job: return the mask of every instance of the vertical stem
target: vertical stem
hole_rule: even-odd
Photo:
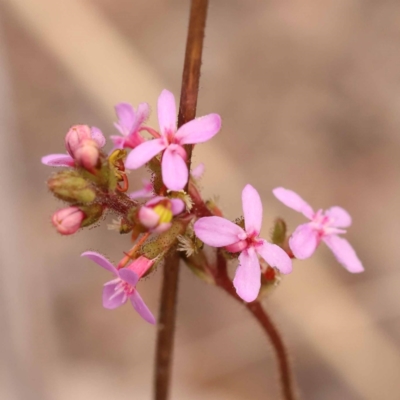
[[[154,400],[167,400],[169,393],[174,337],[176,313],[176,304],[178,287],[179,267],[179,258],[177,254],[172,254],[166,258],[164,270],[159,317],[157,343],[156,347],[155,386]],[[196,111],[198,93],[205,24],[206,20],[208,4],[208,0],[192,0],[183,73],[179,113],[178,118],[178,128],[195,117]],[[188,168],[190,169],[192,150],[192,146],[186,146]]]

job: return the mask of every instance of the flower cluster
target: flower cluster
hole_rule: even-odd
[[[159,97],[157,109],[159,126],[158,130],[146,125],[150,110],[148,103],[140,103],[136,110],[128,103],[120,103],[115,108],[118,120],[114,125],[120,134],[110,136],[114,147],[108,154],[103,150],[106,143],[104,135],[98,128],[81,125],[72,126],[65,138],[66,154],[52,154],[42,158],[42,163],[49,166],[66,168],[49,177],[48,186],[54,195],[69,205],[53,214],[52,223],[60,234],[69,235],[100,220],[108,211],[117,215],[118,232],[131,235],[132,246],[115,267],[101,254],[89,251],[82,254],[113,274],[115,278],[103,286],[103,307],[113,309],[129,301],[141,317],[149,323],[155,323],[155,319],[136,289],[139,280],[150,273],[171,251],[178,251],[180,256],[196,275],[208,282],[216,283],[220,272],[218,265],[214,265],[203,245],[217,248],[218,256],[227,261],[239,260],[235,275],[231,282],[240,298],[247,302],[253,301],[279,282],[281,274],[289,274],[292,270],[292,258],[305,259],[312,255],[321,241],[326,243],[340,263],[353,273],[363,271],[362,265],[349,243],[340,236],[351,223],[350,215],[340,207],[333,207],[325,211],[315,211],[294,192],[281,188],[274,189],[273,193],[281,202],[306,216],[311,221],[296,228],[292,235],[287,235],[285,223],[281,220],[276,221],[270,242],[261,237],[263,207],[257,190],[248,183],[242,191],[243,217],[233,222],[225,218],[214,200],[203,200],[197,183],[204,172],[204,163],[191,170],[187,152],[192,146],[209,140],[221,130],[221,117],[217,114],[210,114],[193,120],[178,127],[175,100],[171,92],[164,90]],[[126,169],[135,170],[145,165],[152,171],[151,180],[144,180],[142,189],[128,193],[129,185]]]

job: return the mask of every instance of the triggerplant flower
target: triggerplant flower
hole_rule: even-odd
[[[188,180],[188,169],[186,163],[187,155],[183,145],[201,143],[207,141],[217,134],[220,129],[221,123],[221,117],[217,114],[210,114],[203,117],[197,118],[183,125],[177,130],[176,109],[174,94],[164,89],[158,99],[158,117],[160,129],[160,134],[155,132],[156,139],[147,141],[139,145],[131,151],[127,158],[125,165],[127,169],[137,169],[145,164],[162,151],[162,159],[161,163],[162,171],[162,179],[167,188],[174,191],[182,190],[185,186]]]
[[[240,252],[239,259],[240,264],[237,269],[233,283],[239,296],[245,301],[250,302],[257,298],[261,284],[261,273],[260,264],[257,253],[272,267],[276,267],[284,274],[290,273],[292,269],[292,264],[290,259],[286,252],[276,245],[267,242],[266,240],[259,238],[262,222],[262,205],[260,197],[256,189],[250,185],[246,185],[242,192],[242,201],[245,225],[245,229],[224,218],[215,216],[200,218],[194,225],[194,229],[196,234],[200,240],[209,245],[215,247],[224,247],[229,251],[233,253]]]
[[[82,149],[82,146],[88,146],[93,147],[96,144],[101,149],[105,144],[106,140],[100,129],[93,127],[90,128],[86,125],[77,125],[72,127],[67,133],[65,139],[65,144],[68,154],[50,154],[41,158],[42,163],[49,166],[60,167],[71,167],[75,165],[76,153],[78,150],[78,158],[81,160],[88,160],[90,164],[94,156],[88,157],[88,151],[93,154],[92,148],[90,148],[86,151]]]
[[[113,124],[123,136],[114,135],[110,137],[114,144],[114,149],[133,148],[144,142],[144,140],[139,133],[141,126],[147,119],[151,110],[147,103],[140,103],[136,111],[129,103],[120,103],[115,106],[115,110],[118,117],[118,122]]]
[[[324,241],[331,250],[337,259],[349,272],[356,273],[364,271],[362,264],[352,247],[347,240],[338,236],[338,234],[346,233],[346,230],[342,229],[350,226],[352,222],[351,216],[343,208],[336,206],[332,207],[325,211],[321,209],[316,212],[313,211],[312,207],[293,191],[281,187],[273,189],[273,193],[277,199],[287,206],[301,213],[307,218],[312,221],[298,226],[292,235],[289,240],[289,245],[295,257],[299,259],[306,259],[312,255],[321,241]]]
[[[144,320],[155,325],[155,318],[144,302],[136,289],[136,286],[139,280],[149,268],[153,265],[153,261],[142,256],[137,259],[124,268],[118,269],[113,266],[104,256],[96,252],[88,251],[80,255],[90,259],[113,274],[116,278],[106,283],[103,290],[103,307],[109,309],[114,309],[126,303],[129,298],[134,308]]]
[[[180,199],[170,199],[158,196],[149,201],[138,210],[138,218],[141,224],[151,232],[156,233],[164,232],[170,228],[173,216],[180,214],[184,210],[185,206],[184,202]]]

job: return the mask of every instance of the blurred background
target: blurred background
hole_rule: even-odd
[[[231,219],[241,215],[240,191],[247,182],[257,187],[264,202],[264,235],[268,235],[274,216],[284,216],[291,230],[304,219],[278,202],[270,191],[278,185],[298,191],[315,209],[339,204],[351,213],[354,222],[347,235],[366,267],[365,273],[353,276],[343,269],[323,245],[311,260],[295,263],[294,271],[264,303],[282,332],[290,352],[299,393],[306,400],[396,400],[400,398],[400,232],[399,215],[400,193],[400,2],[391,0],[273,0],[267,1],[211,0],[206,36],[198,115],[216,112],[223,117],[223,131],[209,143],[197,147],[193,163],[206,162],[206,171],[202,183],[206,196],[220,195],[220,205]],[[70,125],[83,123],[100,127],[106,135],[115,134],[113,105],[120,101],[155,103],[163,87],[179,95],[189,9],[189,0],[0,0],[0,318],[0,399],[21,400],[142,400],[151,399],[155,330],[126,306],[112,312],[101,308],[101,289],[109,275],[79,254],[88,249],[103,252],[116,262],[129,245],[129,238],[108,230],[105,223],[97,229],[82,231],[72,237],[60,237],[51,226],[50,215],[63,205],[52,197],[44,184],[52,170],[40,164],[40,156],[64,151],[63,139]],[[244,308],[213,287],[201,282],[183,267],[181,273],[172,399],[279,399],[275,357],[263,333]],[[157,312],[161,274],[160,270],[140,285],[141,293],[153,311]],[[141,187],[142,172],[130,173],[132,191]]]

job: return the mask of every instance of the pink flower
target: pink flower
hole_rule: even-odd
[[[133,192],[128,195],[133,200],[141,198],[146,198],[153,197],[154,193],[154,190],[153,185],[151,181],[146,179],[143,179],[143,188]]]
[[[250,185],[246,185],[242,192],[242,201],[245,225],[244,229],[230,221],[216,216],[200,218],[194,225],[194,229],[196,234],[200,240],[209,245],[215,247],[224,247],[231,252],[240,252],[239,259],[240,263],[236,271],[235,277],[233,282],[238,295],[247,302],[251,302],[257,298],[261,284],[261,274],[260,263],[257,254],[261,256],[271,267],[275,267],[285,274],[290,273],[292,269],[292,264],[288,255],[278,246],[267,242],[266,240],[259,238],[262,222],[262,205],[260,197],[256,189]]]
[[[191,174],[192,177],[198,180],[199,178],[200,180],[203,175],[205,170],[205,166],[204,163],[200,163],[200,164],[196,166],[196,167],[192,169]]]
[[[147,141],[141,144],[131,151],[126,160],[125,167],[131,169],[137,169],[145,164],[162,151],[162,161],[161,161],[163,181],[167,188],[174,191],[182,190],[185,186],[188,180],[188,169],[186,163],[187,156],[183,145],[201,143],[207,141],[217,134],[221,126],[221,119],[219,115],[215,114],[211,114],[198,118],[187,123],[177,129],[175,100],[173,94],[167,90],[163,90],[158,100],[158,117],[160,129],[160,133],[156,139]]]
[[[66,207],[55,212],[52,217],[52,222],[55,227],[59,233],[65,235],[69,235],[73,234],[80,229],[82,221],[85,219],[85,214],[77,207]]]
[[[331,250],[337,259],[349,272],[356,273],[364,271],[362,264],[352,247],[347,240],[337,236],[347,232],[343,229],[350,226],[352,222],[351,216],[341,207],[334,206],[325,211],[321,210],[314,212],[311,206],[293,191],[280,187],[274,189],[273,193],[277,199],[287,206],[301,213],[312,221],[301,225],[296,228],[289,241],[289,245],[295,257],[299,259],[306,259],[312,255],[321,241],[324,241]]]
[[[155,318],[144,302],[136,289],[136,285],[145,272],[152,266],[154,262],[142,256],[134,261],[125,268],[117,269],[102,255],[96,252],[88,251],[80,255],[90,259],[113,274],[116,278],[106,283],[103,290],[103,307],[109,309],[114,309],[126,303],[129,298],[134,308],[144,320],[155,325]]]
[[[118,117],[118,122],[113,124],[123,136],[114,135],[110,137],[114,144],[114,149],[133,148],[144,142],[144,140],[139,133],[141,126],[147,119],[150,113],[150,106],[146,103],[140,103],[136,111],[129,103],[120,103],[115,106],[115,110]]]
[[[142,225],[151,232],[156,233],[164,232],[172,226],[171,222],[174,216],[179,214],[183,211],[185,206],[183,201],[180,199],[170,199],[158,196],[149,201],[139,209],[138,218]]]
[[[75,165],[76,151],[89,140],[93,140],[100,149],[105,145],[105,138],[100,129],[94,127],[90,128],[86,125],[75,125],[66,133],[65,143],[68,154],[50,154],[41,158],[42,163],[49,166],[62,167],[71,167]],[[81,152],[83,150],[78,150],[78,157]],[[87,159],[87,151],[85,157]]]

